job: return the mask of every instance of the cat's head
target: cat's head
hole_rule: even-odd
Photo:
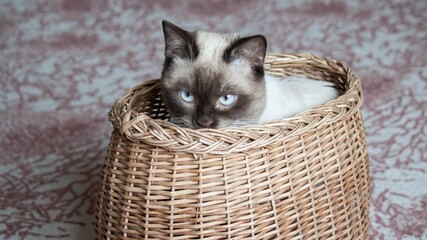
[[[171,121],[190,128],[220,128],[239,125],[239,123],[255,123],[261,115],[266,103],[264,76],[264,70],[263,66],[266,52],[267,43],[265,37],[261,35],[246,37],[240,37],[236,35],[211,33],[198,31],[189,32],[163,20],[163,28],[165,40],[165,60],[162,75],[162,98],[171,116]]]

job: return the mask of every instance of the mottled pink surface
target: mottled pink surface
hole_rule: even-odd
[[[4,1],[0,2],[0,233],[0,239],[92,239],[94,235],[94,210],[97,186],[111,127],[107,120],[107,113],[112,104],[129,88],[145,80],[159,77],[163,59],[163,38],[160,26],[163,18],[190,29],[200,29],[223,32],[260,33],[267,35],[270,52],[309,52],[341,61],[352,68],[362,79],[365,96],[363,111],[367,132],[371,162],[372,190],[370,239],[427,239],[427,0],[370,1],[366,0],[329,1],[216,1],[166,1],[108,1],[64,0]]]

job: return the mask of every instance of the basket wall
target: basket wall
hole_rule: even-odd
[[[114,127],[101,177],[97,207],[97,239],[367,239],[369,220],[369,168],[364,127],[360,112],[361,98],[360,80],[351,71],[335,61],[329,61],[310,55],[269,55],[265,68],[278,75],[305,75],[334,82],[344,93],[341,97],[327,104],[300,114],[290,119],[262,125],[220,130],[197,130],[183,129],[162,120],[169,116],[161,101],[158,80],[146,82],[129,91],[111,110],[110,119]]]

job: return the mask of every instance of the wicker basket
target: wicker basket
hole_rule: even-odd
[[[166,121],[168,114],[161,100],[159,80],[148,81],[130,90],[110,111],[110,120],[114,127],[102,173],[97,206],[97,239],[329,239],[367,239],[369,202],[369,166],[364,128],[360,111],[362,96],[360,81],[350,70],[337,61],[330,61],[311,55],[276,54],[267,56],[266,70],[277,75],[302,75],[334,82],[343,93],[339,98],[317,108],[306,111],[286,120],[261,125],[247,126],[239,128],[193,130],[179,127]]]

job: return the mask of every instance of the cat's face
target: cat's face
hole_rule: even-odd
[[[171,116],[171,121],[182,126],[196,129],[203,128],[221,128],[231,126],[237,126],[257,121],[265,106],[265,94],[264,71],[263,66],[266,48],[266,42],[264,37],[260,35],[243,38],[237,36],[203,32],[196,32],[190,33],[164,21],[163,26],[165,37],[165,61],[162,76],[162,98]]]

